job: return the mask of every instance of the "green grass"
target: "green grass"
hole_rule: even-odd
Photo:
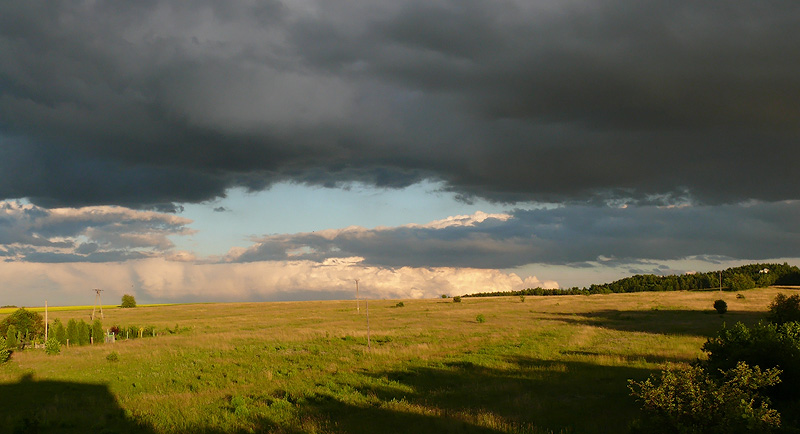
[[[745,299],[737,299],[735,293],[677,292],[545,297],[529,297],[521,304],[518,297],[466,298],[459,304],[447,299],[405,300],[403,309],[396,308],[398,300],[376,300],[369,303],[370,321],[369,350],[364,304],[359,315],[353,301],[167,305],[105,310],[104,326],[153,325],[160,330],[191,327],[182,333],[88,347],[72,347],[53,357],[36,350],[15,353],[11,361],[0,367],[0,398],[15,397],[9,405],[0,407],[0,427],[43,432],[237,433],[254,432],[301,433],[444,433],[580,433],[625,432],[639,408],[626,389],[626,379],[641,380],[670,364],[687,364],[703,355],[699,347],[724,323],[753,323],[761,319],[778,289],[748,290]],[[90,306],[68,311],[50,310],[50,320],[89,317]],[[728,303],[729,313],[720,316],[713,309],[713,302],[720,297]],[[114,351],[118,360],[107,360]]]

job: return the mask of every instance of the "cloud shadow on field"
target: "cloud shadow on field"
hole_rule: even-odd
[[[381,432],[392,433],[456,433],[547,432],[625,432],[630,421],[637,416],[638,406],[627,390],[627,379],[642,380],[656,371],[630,367],[606,366],[582,362],[545,360],[519,356],[503,358],[503,368],[489,367],[465,361],[368,373],[375,381],[354,387],[367,401],[368,405],[356,405],[328,394],[319,395],[306,401],[309,406],[306,411],[329,420],[338,432],[353,433]],[[581,413],[588,417],[575,417]],[[586,409],[592,409],[589,416]]]
[[[715,335],[717,331],[727,324],[729,326],[741,322],[749,326],[765,318],[765,314],[761,312],[743,311],[729,311],[725,314],[719,314],[712,309],[704,310],[675,309],[667,307],[655,307],[648,310],[615,310],[611,309],[572,313],[548,313],[546,318],[572,324],[577,324],[630,332],[642,332],[666,335],[678,335],[704,337],[709,337]]]
[[[129,417],[119,405],[115,397],[105,385],[55,381],[35,381],[31,375],[25,375],[16,383],[0,385],[0,397],[3,403],[0,407],[0,433],[51,433],[82,434],[86,433],[155,434],[153,427]]]

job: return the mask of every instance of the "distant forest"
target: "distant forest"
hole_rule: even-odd
[[[700,290],[719,289],[721,284],[722,290],[731,291],[739,291],[759,287],[765,287],[773,285],[800,285],[800,267],[783,264],[751,264],[713,272],[660,276],[651,274],[641,275],[636,275],[609,283],[597,284],[582,288],[576,287],[561,289],[530,288],[518,291],[490,292],[469,294],[462,297],[517,296],[581,295],[657,291]],[[720,274],[723,279],[720,283]]]

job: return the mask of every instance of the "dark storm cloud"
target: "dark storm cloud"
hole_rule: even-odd
[[[511,268],[531,263],[590,267],[599,265],[612,266],[626,265],[636,270],[654,260],[694,259],[713,263],[721,258],[767,259],[796,256],[800,235],[796,222],[800,221],[800,201],[765,204],[688,207],[654,207],[603,208],[584,206],[535,210],[519,210],[510,215],[492,215],[474,219],[467,218],[460,224],[434,224],[372,229],[356,228],[264,237],[247,250],[230,255],[229,260],[239,262],[266,260],[307,260],[322,261],[331,257],[363,257],[365,264],[384,266],[450,266],[484,268]]]
[[[258,191],[280,180],[335,187],[355,181],[386,187],[402,187],[425,179],[440,180],[466,200],[476,196],[501,201],[537,200],[600,203],[607,201],[733,203],[751,199],[767,201],[799,199],[800,172],[781,169],[800,158],[800,60],[800,5],[794,2],[594,1],[485,1],[225,2],[152,0],[136,2],[3,1],[0,16],[0,197],[27,197],[46,206],[110,204],[166,209],[174,202],[199,202],[217,197],[235,185]]]

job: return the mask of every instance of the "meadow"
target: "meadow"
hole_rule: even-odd
[[[793,293],[791,289],[767,288],[735,293],[688,291],[572,296],[463,298],[459,304],[450,299],[402,300],[369,300],[369,335],[365,301],[345,301],[202,304],[143,306],[131,309],[104,307],[104,326],[154,325],[159,330],[178,329],[179,333],[91,346],[63,348],[61,354],[50,357],[40,350],[17,351],[9,362],[0,366],[0,431],[17,432],[245,433],[250,432],[303,433],[586,433],[625,432],[640,412],[627,387],[627,379],[641,380],[671,364],[687,364],[704,356],[700,348],[724,323],[754,323],[763,318],[770,302],[778,292]],[[89,319],[92,306],[49,311],[49,319]],[[717,298],[727,301],[729,312],[721,316],[711,308]]]

